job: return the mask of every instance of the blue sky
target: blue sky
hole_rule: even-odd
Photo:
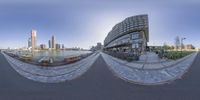
[[[0,48],[6,48],[8,47],[15,48],[27,46],[27,40],[30,35],[31,29],[37,29],[37,45],[43,43],[47,44],[52,35],[55,35],[57,42],[63,44],[67,47],[77,47],[88,48],[98,42],[103,42],[104,39],[113,26],[127,17],[136,15],[141,14],[148,14],[149,18],[150,42],[147,44],[152,45],[161,45],[165,42],[168,44],[174,44],[174,40],[176,36],[184,37],[188,38],[184,42],[187,44],[193,44],[197,47],[200,47],[200,27],[199,29],[200,23],[200,12],[200,2],[197,0],[170,0],[166,1],[152,0],[73,0],[69,1],[59,0],[51,0],[53,1],[45,0],[12,0],[0,0]]]

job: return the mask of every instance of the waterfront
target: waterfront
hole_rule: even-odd
[[[49,57],[54,59],[54,61],[60,61],[64,60],[65,56],[66,57],[78,56],[86,54],[91,53],[91,51],[87,51],[75,50],[46,50],[32,51],[33,52],[29,51],[13,50],[8,52],[11,52],[19,56],[25,55],[28,54],[33,56],[33,59],[32,60],[37,62],[44,57]]]
[[[43,57],[51,57],[55,60],[53,61],[60,61],[64,59],[65,57],[78,56],[83,54],[92,53],[89,51],[76,51],[72,50],[68,51],[62,50],[58,50],[60,51],[37,51],[33,52],[33,60],[38,60],[42,58]]]

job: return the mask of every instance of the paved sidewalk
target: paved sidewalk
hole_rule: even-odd
[[[153,54],[153,56],[151,56],[145,57],[148,55],[143,55],[140,57],[140,61],[127,62],[127,61],[119,59],[120,58],[117,58],[110,56],[112,59],[120,63],[128,66],[132,68],[143,69],[162,69],[164,68],[173,66],[182,61],[186,59],[192,55],[189,55],[180,59],[174,60],[169,60],[157,58],[158,57]],[[148,58],[151,60],[146,61],[148,60],[143,60]],[[152,53],[149,54],[152,55]]]
[[[187,71],[195,59],[197,55],[197,53],[194,53],[183,58],[175,61],[165,62],[166,63],[148,64],[135,63],[131,62],[129,63],[113,57],[104,53],[101,52],[101,54],[107,64],[112,72],[117,76],[127,81],[140,84],[147,85],[151,85],[162,84],[170,82],[176,79],[177,79],[181,78],[184,73],[187,72]]]
[[[142,62],[151,63],[158,63],[164,61],[166,61],[166,59],[163,59],[159,58],[159,57],[156,53],[152,52],[147,52],[139,57],[139,61],[135,61],[138,62],[140,62],[144,63]]]
[[[70,64],[61,66],[53,67],[47,67],[34,65],[23,62],[13,58],[3,53],[3,54],[9,63],[13,68],[14,69],[21,75],[29,79],[36,81],[48,83],[56,83],[74,79],[78,77],[87,71],[95,61],[98,58],[99,54],[97,53],[93,54],[90,56],[77,62]]]

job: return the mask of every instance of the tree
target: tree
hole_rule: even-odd
[[[168,50],[169,47],[166,43],[165,41],[163,47],[164,50]]]
[[[179,36],[178,35],[175,39],[175,49],[178,50],[179,49],[181,45]]]
[[[171,49],[174,50],[176,48],[173,46],[171,46]]]

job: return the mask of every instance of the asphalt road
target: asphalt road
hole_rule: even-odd
[[[74,80],[61,83],[52,84],[48,84],[36,82],[27,79],[21,76],[9,65],[1,53],[0,56],[0,100],[200,100],[200,55],[198,55],[191,68],[188,73],[187,72],[183,79],[177,80],[170,84],[161,85],[157,86],[144,86],[126,82],[114,76],[108,68],[104,61],[102,57],[100,56],[89,70],[85,74],[78,78]]]

